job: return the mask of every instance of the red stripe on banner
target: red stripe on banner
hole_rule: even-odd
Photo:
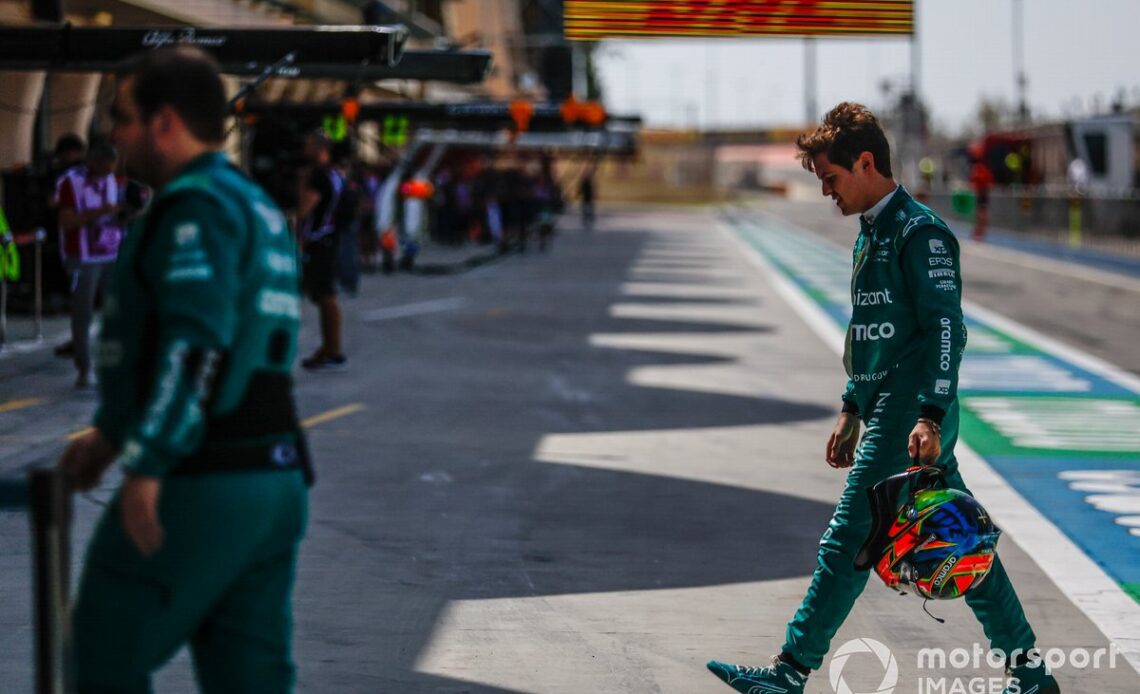
[[[914,32],[913,0],[893,0],[863,3],[827,0],[726,0],[719,2],[660,0],[656,2],[593,2],[569,0],[565,3],[565,25],[568,38],[603,38],[607,36],[726,36],[801,35],[868,35],[885,34],[908,35]]]

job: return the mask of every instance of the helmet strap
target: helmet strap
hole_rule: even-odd
[[[945,623],[945,619],[937,617],[930,612],[927,607],[927,603],[931,601],[925,597],[923,603],[923,608],[924,612],[938,623],[943,624]]]

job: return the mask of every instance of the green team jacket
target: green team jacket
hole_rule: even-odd
[[[129,471],[162,477],[209,446],[267,444],[298,435],[290,375],[301,317],[295,245],[281,211],[259,187],[217,152],[199,155],[162,189],[126,236],[108,286],[98,358],[101,397],[94,424],[114,444],[121,448],[119,463]]]
[[[852,317],[847,333],[844,361],[849,379],[843,397],[845,412],[871,413],[877,394],[888,380],[892,392],[913,392],[921,413],[939,422],[957,396],[958,372],[967,337],[961,307],[961,283],[958,242],[946,224],[928,208],[914,200],[901,185],[871,226],[861,219],[862,228],[853,250]]]

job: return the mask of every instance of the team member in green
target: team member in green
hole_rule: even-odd
[[[199,50],[181,46],[145,53],[120,73],[112,112],[113,136],[132,174],[156,188],[156,198],[128,233],[110,283],[98,359],[100,399],[92,430],[76,439],[60,462],[78,489],[92,488],[112,463],[117,463],[125,478],[99,523],[90,544],[73,618],[79,692],[149,692],[151,673],[189,641],[199,685],[204,692],[281,693],[293,689],[290,602],[297,549],[306,523],[308,463],[293,404],[291,373],[300,318],[295,246],[282,213],[259,187],[229,163],[220,151],[225,134],[226,96],[216,65]]]
[[[893,181],[888,142],[875,116],[861,105],[845,102],[832,109],[818,129],[797,139],[802,164],[822,181],[822,195],[831,197],[844,215],[860,214],[861,231],[855,243],[851,287],[853,310],[843,358],[849,379],[842,397],[842,411],[827,446],[826,460],[833,468],[851,468],[844,491],[820,544],[817,569],[801,606],[788,625],[783,650],[768,667],[749,667],[711,661],[708,669],[738,691],[754,694],[803,692],[809,671],[821,668],[832,639],[865,586],[869,572],[854,569],[854,558],[869,533],[871,520],[866,488],[907,468],[914,457],[945,466],[948,485],[966,492],[953,451],[958,435],[957,373],[967,338],[961,308],[961,284],[958,242],[943,221]],[[1033,652],[1036,639],[1000,560],[995,560],[989,577],[965,597],[995,648],[1008,655],[1019,687],[1006,690],[1011,694],[1056,694],[1060,689]],[[860,421],[867,427],[860,441]]]

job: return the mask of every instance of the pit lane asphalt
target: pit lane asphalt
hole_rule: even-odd
[[[298,570],[295,646],[300,692],[728,692],[703,669],[708,658],[760,664],[774,651],[814,569],[815,548],[844,480],[821,461],[844,376],[836,358],[717,227],[716,210],[627,209],[602,215],[598,231],[586,234],[567,219],[551,253],[512,257],[459,275],[367,277],[361,295],[345,302],[348,369],[334,373],[298,373],[298,401],[305,418],[337,413],[309,428],[319,479]],[[47,354],[3,361],[3,401],[42,400],[1,414],[5,474],[35,455],[47,456],[90,417],[92,398],[72,393],[70,365]],[[834,644],[867,637],[889,645],[899,665],[899,692],[917,691],[919,648],[967,646],[985,638],[961,603],[930,605],[945,626],[926,617],[917,598],[900,598],[873,581]],[[0,584],[9,598],[0,609],[0,681],[5,692],[31,691],[27,526],[22,512],[0,513]],[[1099,648],[1108,644],[1013,541],[1001,551],[1043,646]],[[1135,692],[1137,676],[1123,661],[1113,670],[1059,672],[1065,691]],[[853,691],[873,690],[884,674],[878,660],[866,653],[849,659],[841,674]],[[193,692],[184,655],[157,678],[159,692]],[[99,506],[77,499],[76,563]],[[829,662],[809,682],[808,692],[831,692]],[[936,674],[978,679],[1000,675],[985,666]],[[967,268],[980,282],[1010,283],[1010,269],[998,267],[992,276]],[[306,312],[302,352],[315,347],[314,313]],[[807,226],[819,207],[780,210]],[[986,306],[1032,325],[1016,304]],[[849,225],[832,219],[837,234],[850,243]]]

